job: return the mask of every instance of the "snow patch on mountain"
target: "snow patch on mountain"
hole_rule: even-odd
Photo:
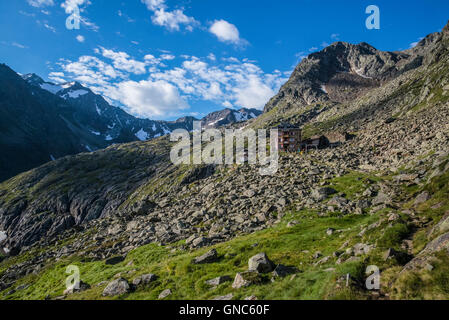
[[[67,89],[75,85],[75,82],[68,82],[61,85],[61,87],[65,89]]]
[[[236,111],[235,113],[234,111],[234,116],[237,122],[248,121],[248,120],[256,117],[257,116],[253,113],[249,113],[240,111]]]
[[[97,110],[98,115],[100,115],[101,117],[102,113],[102,112],[100,108],[99,108],[97,103],[95,101],[96,112]]]
[[[86,90],[81,89],[77,90],[71,91],[63,95],[64,100],[65,99],[70,98],[75,99],[83,95],[88,94],[88,91]]]
[[[166,135],[171,133],[171,130],[169,129],[165,126],[163,128],[162,126],[163,134],[164,135]]]
[[[0,231],[0,242],[4,241],[7,237],[6,232],[2,231]]]
[[[367,79],[372,79],[372,77],[367,76],[363,74],[363,70],[362,68],[360,69],[354,69],[354,72],[361,77]]]
[[[135,135],[139,140],[144,141],[148,140],[150,136],[147,132],[143,130],[143,128],[139,130]]]
[[[62,90],[62,88],[61,86],[49,83],[44,83],[40,84],[40,86],[42,89],[47,91],[53,94],[55,94],[60,91]]]
[[[225,117],[221,118],[217,120],[206,124],[206,126],[213,126],[226,118],[223,118]]]

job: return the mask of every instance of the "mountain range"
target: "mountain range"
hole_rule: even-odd
[[[186,117],[173,121],[158,121],[137,118],[127,113],[121,108],[110,105],[104,98],[77,82],[64,83],[59,85],[45,81],[35,74],[19,75],[5,65],[0,65],[0,111],[1,115],[0,132],[0,148],[4,151],[0,157],[0,182],[19,173],[64,156],[84,152],[90,152],[107,147],[113,144],[137,141],[144,141],[165,135],[177,129],[193,130],[193,121],[201,121],[204,127],[216,127],[248,120],[262,114],[259,110],[245,108],[238,110],[227,109],[211,113],[202,119]]]

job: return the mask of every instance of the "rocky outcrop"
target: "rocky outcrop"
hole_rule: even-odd
[[[195,264],[199,264],[212,263],[217,261],[218,259],[218,255],[216,250],[214,248],[203,255],[195,258],[192,262]]]
[[[292,109],[305,110],[311,105],[318,104],[328,104],[334,102],[342,103],[351,101],[384,84],[410,71],[436,62],[444,53],[449,45],[440,41],[447,36],[447,25],[441,33],[433,33],[419,42],[415,48],[399,52],[386,52],[378,50],[367,43],[353,44],[342,42],[336,42],[320,51],[311,54],[296,67],[287,83],[282,86],[278,94],[267,103],[264,109],[265,113],[277,107],[277,112],[285,112]]]
[[[248,270],[251,271],[256,271],[259,273],[268,273],[272,271],[273,271],[274,267],[275,267],[273,262],[269,260],[269,259],[265,253],[260,253],[250,258],[248,262]]]
[[[119,278],[119,279],[113,281],[109,283],[106,287],[103,292],[103,296],[117,296],[125,294],[131,292],[131,288],[127,280],[123,278]]]

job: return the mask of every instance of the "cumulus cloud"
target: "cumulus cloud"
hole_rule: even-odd
[[[185,25],[185,30],[192,31],[195,26],[200,23],[192,17],[185,15],[183,9],[178,9],[170,11],[165,3],[165,0],[140,0],[145,4],[149,10],[153,12],[152,20],[153,24],[161,26],[166,28],[171,31],[179,31],[181,25]]]
[[[62,83],[66,82],[65,79],[65,74],[62,72],[51,72],[48,78],[52,81],[56,82],[57,83]]]
[[[240,38],[240,33],[236,26],[224,20],[215,20],[209,29],[209,32],[213,34],[217,37],[219,41],[224,42],[236,44],[245,44],[246,41]]]
[[[103,56],[112,60],[113,62],[113,66],[117,69],[126,71],[131,73],[138,74],[142,74],[146,73],[146,63],[129,58],[131,57],[127,53],[123,52],[116,52],[112,50],[101,48]]]
[[[67,78],[78,81],[88,86],[94,91],[105,96],[109,100],[125,106],[128,111],[140,117],[161,118],[184,115],[190,104],[196,101],[205,101],[229,108],[262,108],[288,78],[290,72],[283,72],[276,70],[270,73],[266,73],[253,62],[247,59],[240,60],[232,57],[218,59],[213,55],[215,59],[211,59],[211,55],[202,58],[188,55],[180,55],[172,67],[165,66],[164,61],[173,60],[174,56],[167,53],[158,56],[148,53],[140,60],[132,59],[129,54],[99,47],[95,50],[96,56],[82,56],[76,61],[61,61],[61,73],[54,72],[51,76],[56,79]],[[146,78],[141,80],[143,74]],[[133,78],[139,76],[138,80]]]
[[[67,14],[71,14],[75,9],[76,8],[80,9],[81,12],[83,10],[82,6],[86,6],[91,4],[92,3],[88,0],[66,0],[61,3],[61,7],[65,9],[65,11]]]
[[[185,24],[187,30],[192,31],[193,25],[197,22],[194,18],[186,16],[182,10],[166,11],[163,9],[159,9],[154,12],[154,14],[152,18],[152,22],[156,25],[162,26],[172,31],[180,31],[180,24]]]
[[[212,60],[208,58],[202,59],[195,57],[186,57],[181,66],[160,72],[151,74],[150,77],[156,80],[164,80],[178,87],[181,92],[193,99],[199,99],[216,102],[227,107],[231,107],[262,108],[287,79],[288,73],[283,73],[277,70],[270,74],[265,73],[255,64],[248,62],[241,62],[234,58],[223,59],[225,64],[211,65],[207,62]]]
[[[28,4],[35,7],[53,6],[54,4],[53,0],[27,0]]]
[[[163,60],[174,60],[176,57],[174,55],[168,54],[163,54],[159,57]]]
[[[88,56],[82,56],[75,62],[65,60],[61,61],[60,65],[63,71],[71,75],[72,79],[80,82],[89,86],[93,86],[97,88],[105,88],[109,86],[111,81],[120,78],[125,78],[126,75],[114,69],[114,67],[104,62],[96,57]],[[103,93],[104,89],[99,91]]]
[[[146,4],[147,8],[152,11],[156,11],[158,9],[162,8],[166,8],[165,1],[166,0],[142,0],[142,3]]]
[[[238,86],[233,89],[235,93],[235,101],[237,105],[243,106],[249,108],[260,108],[264,106],[268,101],[271,97],[275,95],[275,91],[267,84],[263,82],[261,78],[256,75],[250,75],[248,81],[245,85]]]
[[[121,102],[128,107],[129,111],[133,114],[143,117],[165,116],[178,113],[179,111],[188,109],[189,107],[188,103],[181,97],[177,88],[173,85],[165,81],[160,80],[156,81],[148,81],[144,80],[139,82],[133,81],[127,81],[119,83],[116,87],[110,91],[109,96],[113,99]]]

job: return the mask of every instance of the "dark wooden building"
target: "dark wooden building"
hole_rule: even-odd
[[[302,137],[300,128],[293,126],[289,124],[281,124],[274,129],[278,129],[278,139],[279,151],[290,152],[296,152],[300,151],[301,145],[301,139]]]

